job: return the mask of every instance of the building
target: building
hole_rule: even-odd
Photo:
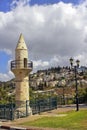
[[[22,34],[21,34],[19,38],[18,43],[15,50],[15,60],[11,62],[11,70],[14,74],[15,76],[16,92],[15,98],[16,104],[16,108],[15,113],[18,112],[19,112],[19,115],[20,117],[26,115],[27,112],[27,115],[30,115],[32,112],[29,105],[29,74],[32,70],[32,62],[28,62],[28,50]]]

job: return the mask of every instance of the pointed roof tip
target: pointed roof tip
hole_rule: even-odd
[[[16,49],[27,49],[26,42],[25,44],[24,38],[22,32],[19,37],[18,43],[16,47]]]
[[[23,36],[22,32],[21,34],[20,32],[20,37]]]
[[[23,35],[21,32],[20,35]]]
[[[22,32],[19,37],[19,40],[17,41],[24,41],[24,38]]]

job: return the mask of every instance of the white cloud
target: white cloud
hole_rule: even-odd
[[[64,57],[64,59],[59,56],[56,56],[52,57],[49,61],[45,61],[39,60],[33,61],[34,71],[38,70],[39,69],[45,69],[51,67],[53,67],[54,65],[54,67],[62,65],[63,66],[64,65],[63,62],[65,63],[66,61],[66,59],[69,60],[68,58]],[[67,61],[67,62],[68,62],[69,61]]]
[[[19,6],[24,6],[30,3],[28,2],[31,0],[13,0],[10,6],[12,10],[13,9],[14,9]]]
[[[80,65],[82,65],[87,66],[87,57],[86,59],[87,55],[84,51],[84,53],[78,54],[78,55],[74,57],[75,61],[78,59],[80,60]]]
[[[7,81],[13,78],[14,76],[12,72],[10,71],[7,73],[0,73],[0,81]]]
[[[11,59],[7,62],[9,63],[5,66],[8,68],[6,68],[8,72],[6,73],[0,73],[0,81],[6,81],[10,80],[15,77],[13,73],[11,72],[10,67],[12,66],[10,66],[12,59]]]
[[[0,49],[0,51],[2,51],[9,55],[12,55],[12,51],[9,49],[3,48],[5,49]]]
[[[43,67],[41,68],[48,67],[49,66],[49,62],[47,61],[37,60],[39,61],[33,61],[33,64],[34,68],[38,68],[41,67],[39,68]]]
[[[50,5],[35,5],[33,6],[27,5],[28,0],[20,0],[17,4],[17,2],[18,1],[14,0],[11,5],[12,9],[10,12],[4,13],[0,12],[0,48],[8,53],[13,55],[14,56],[16,44],[20,33],[22,32],[25,38],[25,40],[29,50],[29,58],[33,60],[34,62],[35,70],[37,67],[37,69],[41,67],[47,67],[53,65],[65,65],[69,64],[68,58],[72,57],[70,56],[81,59],[81,64],[87,65],[87,60],[85,60],[87,56],[87,6],[87,1],[79,5],[75,6],[71,4],[66,4],[62,2],[56,4]]]
[[[14,74],[11,72],[10,68],[10,64],[12,59],[8,61],[8,65],[6,66],[8,71],[7,73],[0,73],[0,81],[7,81],[13,78],[14,78]]]

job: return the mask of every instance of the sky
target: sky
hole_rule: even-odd
[[[25,41],[28,48],[29,56],[29,60],[32,60],[34,65],[33,72],[37,71],[39,69],[43,69],[48,68],[54,66],[69,66],[69,58],[72,57],[76,60],[77,59],[81,60],[80,61],[80,65],[82,65],[87,66],[87,13],[87,0],[0,0],[0,62],[0,81],[7,81],[13,78],[14,76],[12,72],[10,70],[10,62],[15,59],[15,48],[19,38],[21,32],[24,35]]]

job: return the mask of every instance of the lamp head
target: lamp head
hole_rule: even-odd
[[[70,61],[71,66],[73,66],[73,58],[72,57],[69,59]]]
[[[78,68],[79,66],[80,61],[78,60],[76,60],[77,66]]]

